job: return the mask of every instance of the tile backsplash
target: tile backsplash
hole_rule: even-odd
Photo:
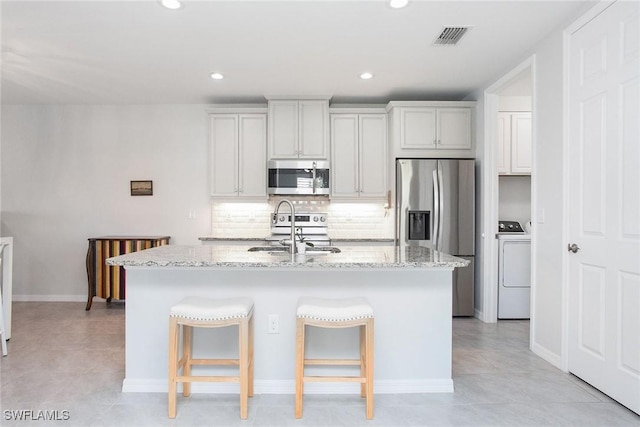
[[[333,238],[394,238],[394,214],[393,209],[385,209],[384,202],[359,202],[351,203],[315,198],[303,198],[297,199],[290,198],[294,203],[297,212],[327,212],[329,236]],[[211,237],[237,238],[261,238],[270,235],[270,225],[271,215],[280,198],[270,198],[269,201],[261,202],[212,201],[212,228]],[[282,206],[282,211],[288,211],[288,206]]]

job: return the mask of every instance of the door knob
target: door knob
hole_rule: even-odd
[[[577,244],[573,243],[574,244],[568,244],[567,248],[568,250],[569,251],[573,253],[577,253],[580,249]]]

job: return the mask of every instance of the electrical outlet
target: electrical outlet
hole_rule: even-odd
[[[278,334],[279,332],[279,316],[276,314],[270,314],[268,317],[268,333],[271,334]]]

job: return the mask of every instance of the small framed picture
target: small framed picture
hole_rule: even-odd
[[[130,181],[130,188],[131,196],[153,196],[153,185],[151,180],[139,180],[137,181]]]

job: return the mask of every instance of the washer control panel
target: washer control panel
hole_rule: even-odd
[[[506,221],[500,220],[498,224],[498,232],[501,233],[524,233],[524,231],[521,225],[518,221]]]

